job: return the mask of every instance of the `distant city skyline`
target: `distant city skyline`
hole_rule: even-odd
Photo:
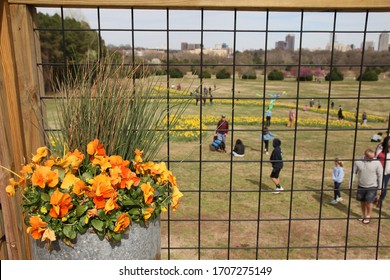
[[[203,48],[214,48],[215,45],[224,43],[233,49],[236,41],[235,49],[239,51],[255,49],[265,49],[266,36],[264,31],[268,29],[267,49],[274,49],[276,42],[285,40],[287,35],[293,36],[295,40],[294,50],[298,49],[302,43],[302,48],[314,50],[326,48],[334,28],[339,44],[352,45],[358,48],[362,45],[366,13],[337,13],[335,27],[333,27],[334,17],[334,12],[303,12],[302,39],[301,36],[301,12],[269,12],[268,21],[268,26],[266,26],[266,12],[260,12],[238,11],[235,18],[233,11],[213,11],[205,10],[203,14],[203,25],[201,21],[201,12],[197,10],[169,10],[169,23],[167,23],[167,10],[142,10],[134,9],[134,17],[132,21],[130,9],[99,9],[99,23],[97,9],[90,8],[86,9],[64,9],[64,15],[88,22],[92,29],[100,28],[102,37],[106,44],[111,44],[116,46],[125,45],[132,45],[131,23],[134,22],[134,29],[139,30],[134,32],[134,46],[139,47],[163,49],[167,47],[167,40],[169,36],[169,49],[181,50],[181,42],[201,44],[201,30],[203,30]],[[390,13],[370,13],[368,18],[366,38],[366,42],[373,42],[378,47],[380,34],[390,32]],[[56,13],[61,15],[61,10],[57,8],[38,8],[38,11],[52,15]],[[236,39],[234,35],[232,30],[236,30]],[[167,38],[167,28],[170,32]]]

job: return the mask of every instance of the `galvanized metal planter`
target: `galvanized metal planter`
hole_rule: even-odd
[[[44,243],[38,240],[33,240],[32,248],[33,254],[33,259],[40,260],[153,260],[161,258],[161,240],[160,221],[159,219],[149,224],[148,228],[143,227],[135,223],[130,226],[130,230],[125,234],[120,242],[111,242],[105,239],[101,239],[94,233],[86,233],[82,235],[78,235],[73,248],[68,246],[61,241],[52,242],[50,251],[47,250]]]

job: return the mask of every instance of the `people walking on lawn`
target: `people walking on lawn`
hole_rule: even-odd
[[[357,191],[356,198],[360,203],[362,214],[361,218],[357,219],[364,224],[370,224],[371,212],[373,207],[373,203],[377,196],[377,192],[380,197],[381,193],[383,172],[383,168],[381,164],[378,160],[375,160],[375,153],[372,149],[368,149],[364,151],[364,156],[363,160],[360,159],[355,161],[353,171],[352,184],[354,181],[355,175],[358,174],[358,186]]]
[[[329,203],[334,204],[336,204],[342,201],[343,200],[341,196],[340,188],[342,181],[343,183],[344,176],[345,172],[344,174],[343,162],[336,158],[335,161],[335,165],[333,169],[332,175],[332,179],[334,182],[334,199]]]
[[[226,137],[228,133],[229,129],[229,125],[227,121],[226,120],[226,116],[224,115],[222,115],[220,120],[219,121],[217,125],[216,132],[218,138],[221,138],[223,143],[226,144]]]
[[[264,144],[264,151],[266,154],[267,156],[269,153],[269,141],[275,137],[277,135],[275,135],[270,131],[269,130],[268,126],[264,126],[262,132],[261,139],[263,140]]]
[[[283,167],[283,155],[281,147],[281,140],[277,138],[273,138],[273,150],[270,157],[270,161],[272,165],[272,171],[270,176],[276,188],[273,192],[275,194],[279,194],[281,190],[282,191],[284,190],[280,183],[280,173]]]
[[[377,147],[376,154],[377,159],[379,160],[384,170],[383,179],[383,183],[380,197],[378,201],[379,203],[375,206],[380,207],[382,204],[384,199],[385,199],[387,192],[387,186],[389,182],[390,178],[390,136],[386,136],[383,141],[381,145]]]

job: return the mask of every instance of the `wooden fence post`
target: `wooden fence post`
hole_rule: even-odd
[[[0,95],[1,99],[0,106],[0,165],[18,172],[31,155],[32,151],[42,144],[43,135],[40,131],[35,112],[36,108],[39,104],[38,93],[38,80],[36,72],[36,58],[32,18],[30,10],[24,5],[15,5],[11,8],[7,0],[0,2],[0,87]],[[0,173],[0,194],[8,259],[31,259],[31,238],[26,234],[21,207],[21,194],[12,199],[7,198],[5,188],[11,175],[1,168]]]

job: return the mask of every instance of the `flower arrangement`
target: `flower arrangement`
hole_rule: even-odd
[[[151,161],[143,162],[142,156],[143,152],[136,148],[134,160],[124,160],[121,156],[115,155],[108,156],[102,143],[96,139],[87,144],[86,155],[76,149],[72,152],[68,152],[62,157],[51,156],[47,147],[38,148],[36,155],[32,156],[32,161],[24,166],[20,172],[19,181],[12,179],[6,189],[8,196],[15,196],[15,187],[23,188],[23,210],[28,233],[35,239],[48,242],[61,240],[67,245],[72,246],[71,240],[76,238],[77,234],[83,234],[90,230],[94,231],[99,237],[115,241],[121,240],[123,234],[132,222],[147,226],[150,222],[159,217],[160,213],[166,211],[170,204],[174,212],[179,204],[179,199],[183,196],[176,183],[176,178],[163,162],[155,163]]]

